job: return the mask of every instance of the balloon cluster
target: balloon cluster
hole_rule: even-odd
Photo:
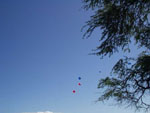
[[[81,83],[79,81],[78,86],[81,86]],[[74,90],[71,92],[76,93],[76,90]],[[81,80],[81,77],[78,77],[78,80]]]

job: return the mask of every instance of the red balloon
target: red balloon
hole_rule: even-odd
[[[81,83],[78,83],[79,86],[81,86]]]
[[[73,90],[73,94],[74,93],[77,91]]]

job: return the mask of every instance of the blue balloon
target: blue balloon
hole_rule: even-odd
[[[81,80],[81,77],[78,77],[79,80]]]

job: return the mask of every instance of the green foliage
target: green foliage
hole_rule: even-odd
[[[144,47],[146,51],[144,51],[136,58],[130,58],[126,57],[119,60],[112,69],[111,76],[100,80],[98,86],[99,89],[103,90],[103,94],[100,94],[99,101],[104,101],[112,98],[120,104],[127,104],[127,106],[134,106],[136,109],[145,108],[146,110],[150,109],[150,102],[148,103],[145,102],[145,97],[150,95],[150,52],[149,54],[150,46],[150,20],[147,19],[150,13],[150,0],[83,0],[84,5],[84,9],[88,10],[90,9],[94,11],[94,13],[91,17],[89,21],[88,20],[83,28],[87,30],[86,31],[83,37],[90,37],[94,30],[99,28],[102,32],[100,39],[100,45],[96,48],[97,52],[95,54],[103,58],[103,57],[107,55],[111,56],[112,55],[120,50],[124,52],[130,52],[129,44],[130,46],[131,41],[135,41],[138,47]]]
[[[133,106],[137,108],[136,109],[142,108],[149,109],[150,105],[149,104],[144,102],[144,97],[146,93],[150,93],[150,56],[148,55],[143,54],[143,55],[138,57],[138,59],[134,60],[136,59],[127,58],[127,57],[124,59],[120,59],[113,68],[112,71],[112,76],[111,78],[107,77],[104,79],[102,79],[99,81],[98,88],[100,88],[105,91],[103,92],[104,93],[100,96],[99,101],[103,101],[109,99],[110,97],[115,99],[115,100],[121,104],[121,103],[125,103],[129,105],[129,106]],[[130,67],[130,62],[131,60],[133,64]],[[133,63],[134,62],[136,63]]]
[[[150,49],[150,37],[149,39],[150,33],[150,24],[148,20],[148,15],[150,12],[150,1],[148,0],[143,0],[145,1],[139,0],[83,0],[84,4],[85,2],[84,8],[87,9],[92,9],[96,12],[92,15],[90,20],[85,23],[87,24],[83,27],[88,29],[86,31],[83,37],[89,37],[96,28],[100,28],[102,31],[102,35],[100,38],[101,44],[97,47],[97,51],[99,51],[95,54],[102,56],[109,55],[110,57],[113,53],[118,52],[118,49],[121,48],[122,50],[129,49],[129,45],[132,37],[137,43],[140,47],[145,47],[149,49]]]

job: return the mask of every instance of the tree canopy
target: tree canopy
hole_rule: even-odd
[[[125,103],[130,106],[131,105],[138,109],[143,108],[147,110],[150,109],[150,102],[145,101],[146,96],[150,96],[150,40],[150,0],[83,0],[84,9],[89,10],[93,10],[94,14],[91,16],[89,21],[87,21],[84,27],[86,30],[84,37],[90,37],[95,29],[99,28],[102,32],[100,39],[100,45],[96,48],[97,52],[95,54],[103,58],[108,55],[110,57],[115,53],[119,52],[120,49],[124,52],[130,52],[130,45],[133,40],[138,47],[146,49],[136,58],[130,58],[130,56],[126,56],[125,58],[119,59],[117,63],[114,66],[110,75],[112,75],[100,80],[98,85],[98,89],[99,88],[103,90],[103,94],[100,94],[99,101],[103,101],[107,100],[111,98],[115,99],[119,103]]]

